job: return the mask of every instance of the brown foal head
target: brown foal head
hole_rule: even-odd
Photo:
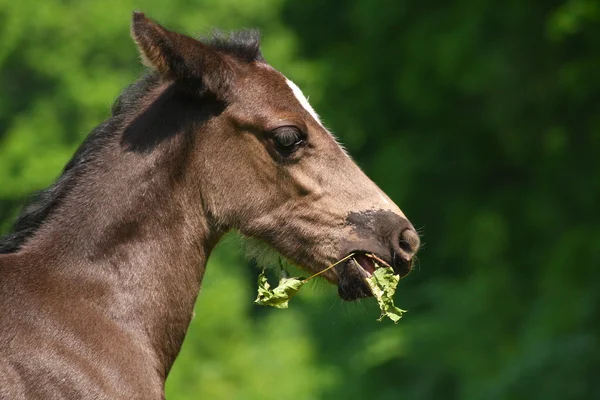
[[[363,279],[375,268],[365,253],[373,253],[391,265],[402,276],[411,270],[413,257],[419,246],[419,238],[412,225],[394,202],[373,183],[352,160],[323,125],[297,86],[265,62],[260,53],[257,34],[247,32],[203,42],[168,30],[138,13],[134,13],[132,33],[146,64],[154,70],[159,83],[154,95],[163,96],[166,92],[190,113],[204,113],[205,117],[190,126],[186,143],[189,149],[183,174],[187,183],[187,196],[196,199],[212,229],[223,231],[235,228],[245,235],[264,241],[293,262],[312,273],[320,271],[351,252],[358,252],[356,259],[360,265],[348,261],[322,275],[339,286],[339,295],[348,301],[371,294]],[[148,98],[147,105],[159,100]]]

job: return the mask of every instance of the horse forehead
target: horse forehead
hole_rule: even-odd
[[[318,125],[323,126],[321,122],[320,118],[308,101],[307,97],[303,93],[301,89],[292,81],[283,75],[283,74],[267,64],[262,63],[258,65],[266,74],[260,74],[273,82],[277,82],[277,87],[287,89],[288,93],[292,95],[291,98],[295,106],[298,106],[306,111],[315,121]]]
[[[285,78],[286,80],[286,84],[291,88],[294,95],[300,104],[315,120],[319,125],[323,125],[322,124],[318,115],[314,110],[301,90],[296,84],[289,79]]]

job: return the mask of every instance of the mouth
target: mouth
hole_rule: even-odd
[[[381,257],[377,255],[363,251],[354,251],[352,257],[345,262],[336,267],[339,278],[340,277],[338,285],[338,294],[344,300],[351,301],[366,297],[372,297],[373,295],[366,279],[371,277],[377,267],[376,266],[392,268],[394,272],[402,277],[406,276],[410,271],[412,267],[412,261],[401,263],[397,263],[396,254],[392,255],[391,265]]]
[[[376,267],[374,259],[372,255],[364,252],[358,252],[347,262],[354,265],[350,266],[356,268],[357,270],[365,279],[371,277],[374,272]]]

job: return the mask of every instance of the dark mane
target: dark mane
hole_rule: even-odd
[[[111,118],[94,129],[87,137],[67,164],[59,177],[51,186],[32,195],[13,224],[12,232],[0,239],[0,254],[13,253],[18,251],[27,239],[33,235],[58,206],[64,198],[74,186],[77,179],[83,172],[83,167],[95,158],[98,149],[103,148],[115,131],[115,119]]]
[[[161,81],[158,74],[151,72],[125,89],[115,101],[112,108],[112,117],[93,130],[87,137],[67,164],[58,178],[51,186],[32,195],[15,221],[9,234],[0,238],[0,254],[5,254],[17,252],[29,237],[30,238],[57,208],[65,197],[74,186],[78,176],[82,174],[85,165],[96,156],[98,150],[104,147],[112,137],[118,133],[122,116],[137,112],[140,101]],[[256,30],[243,30],[237,32],[227,33],[216,31],[208,37],[201,38],[202,42],[221,52],[232,56],[244,62],[265,61],[260,51],[260,33]]]

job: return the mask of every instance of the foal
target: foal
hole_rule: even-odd
[[[419,242],[418,235],[398,207],[356,166],[321,123],[298,87],[264,62],[255,33],[245,32],[201,42],[158,25],[139,13],[133,14],[132,35],[151,74],[128,88],[116,102],[112,117],[95,129],[80,147],[56,182],[23,210],[10,235],[0,241],[0,399],[163,399],[165,379],[178,353],[188,327],[209,253],[225,232],[234,228],[247,236],[260,239],[309,272],[317,272],[354,251],[360,264],[344,263],[322,275],[336,285],[342,299],[351,300],[371,294],[363,279],[375,268],[365,252],[375,253],[402,275],[409,273]]]

